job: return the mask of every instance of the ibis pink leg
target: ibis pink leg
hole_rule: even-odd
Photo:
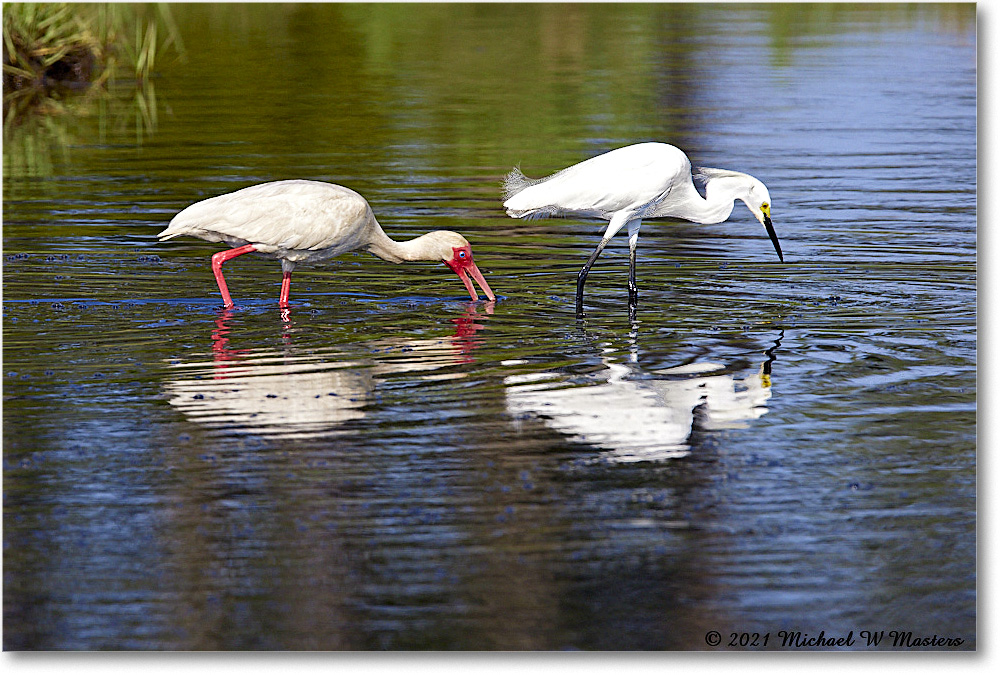
[[[222,271],[222,266],[226,261],[244,254],[256,251],[256,249],[253,245],[249,244],[241,247],[217,253],[212,256],[212,268],[223,299],[225,308],[230,308],[234,306],[226,284]]]
[[[279,300],[279,308],[283,309],[288,307],[288,303],[290,292],[290,288],[291,272],[285,271],[283,275],[282,283]]]

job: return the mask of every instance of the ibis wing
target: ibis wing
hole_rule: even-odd
[[[178,214],[159,237],[167,238],[181,234],[188,234],[212,241],[225,241],[232,244],[251,243],[261,252],[280,250],[321,250],[344,244],[355,244],[354,239],[364,231],[372,211],[364,198],[351,190],[333,184],[310,181],[279,181],[255,186],[195,203]]]

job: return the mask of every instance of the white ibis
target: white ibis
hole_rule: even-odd
[[[354,250],[364,250],[393,263],[408,261],[442,261],[460,277],[473,301],[479,299],[469,276],[475,279],[489,300],[495,300],[495,296],[475,263],[469,242],[460,234],[449,231],[434,231],[408,241],[398,242],[388,237],[377,221],[369,204],[360,194],[340,185],[308,180],[287,180],[260,184],[192,204],[176,215],[158,236],[163,241],[179,235],[190,235],[212,242],[224,242],[235,248],[212,255],[212,268],[226,308],[234,306],[221,270],[224,262],[244,254],[254,252],[281,259],[283,276],[279,302],[281,309],[288,306],[291,274],[298,264],[321,261]]]
[[[770,217],[771,200],[766,186],[759,180],[745,173],[723,169],[699,168],[696,175],[705,183],[705,197],[701,196],[694,185],[690,161],[683,151],[671,145],[662,143],[641,143],[620,148],[594,157],[541,179],[529,179],[515,167],[504,180],[504,206],[511,217],[517,218],[573,215],[598,218],[610,221],[602,239],[579,274],[577,285],[577,307],[582,308],[583,290],[590,268],[614,235],[627,225],[630,251],[629,302],[634,305],[637,295],[635,278],[636,246],[643,218],[674,217],[704,224],[722,223],[731,215],[736,198],[742,200],[764,227],[781,261],[783,257]]]

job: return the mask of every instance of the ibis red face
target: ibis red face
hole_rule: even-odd
[[[478,300],[478,296],[469,275],[478,283],[489,300],[495,300],[495,296],[482,274],[474,262],[470,245],[462,247],[453,247],[453,257],[449,260],[444,261],[459,277],[463,282],[473,301]]]

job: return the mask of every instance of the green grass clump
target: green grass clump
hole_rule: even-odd
[[[5,128],[13,120],[31,112],[56,112],[69,92],[88,91],[117,82],[132,80],[140,89],[149,81],[158,53],[171,48],[180,54],[183,48],[177,29],[167,5],[40,3],[5,3],[3,9],[3,111]]]

